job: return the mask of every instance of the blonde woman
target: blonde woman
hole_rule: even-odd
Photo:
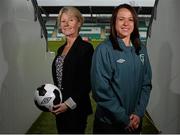
[[[59,87],[62,93],[63,102],[53,108],[52,112],[56,117],[56,123],[58,132],[63,134],[67,133],[69,134],[74,133],[83,134],[85,131],[87,120],[88,115],[92,113],[91,103],[90,100],[89,93],[91,89],[90,78],[90,70],[92,57],[94,49],[90,43],[83,41],[79,33],[81,27],[83,23],[83,19],[82,15],[78,9],[74,7],[63,7],[60,11],[58,20],[59,22],[60,30],[65,36],[66,40],[65,44],[60,47],[57,52],[57,56],[55,58],[52,65],[52,72],[54,84]]]

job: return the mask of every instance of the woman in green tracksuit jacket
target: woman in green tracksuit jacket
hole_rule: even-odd
[[[148,57],[146,46],[140,43],[136,12],[131,6],[127,4],[123,4],[115,8],[112,15],[111,24],[110,28],[111,28],[109,39],[100,44],[95,50],[92,62],[91,75],[92,93],[97,105],[94,123],[93,133],[140,133],[142,125],[142,117],[144,116],[146,108],[149,98],[152,86],[151,83],[151,68]]]

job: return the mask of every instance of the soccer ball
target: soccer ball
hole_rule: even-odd
[[[41,111],[48,112],[51,110],[53,110],[53,106],[58,104],[62,102],[62,94],[58,87],[54,86],[56,85],[50,84],[47,84],[43,85],[39,87],[35,90],[34,100],[35,104]]]

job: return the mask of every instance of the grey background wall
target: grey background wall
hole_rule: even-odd
[[[152,64],[153,78],[153,88],[150,101],[148,110],[156,125],[163,133],[180,133],[180,105],[179,107],[180,101],[180,59],[179,61],[180,55],[180,13],[180,0],[160,0],[157,9],[157,19],[153,21],[152,27],[152,31],[150,39],[148,39],[148,49],[150,57],[150,60]]]
[[[38,21],[34,23],[34,10],[30,0],[2,0],[0,6],[0,70],[0,133],[25,133],[29,129],[31,125],[36,119],[39,116],[40,112],[35,106],[33,102],[33,98],[34,90],[39,86],[47,82],[50,83],[52,82],[51,75],[51,62],[54,55],[46,52],[45,43],[45,39],[40,37],[40,26]]]

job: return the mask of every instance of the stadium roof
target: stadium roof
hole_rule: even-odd
[[[152,12],[153,7],[155,2],[155,0],[37,0],[38,6],[41,7],[42,11],[42,13],[47,14],[50,16],[52,14],[58,14],[60,9],[64,6],[74,6],[78,8],[81,12],[83,15],[87,17],[88,15],[92,17],[93,16],[95,15],[97,18],[97,14],[99,16],[104,16],[111,15],[114,8],[120,4],[127,3],[133,6],[136,10],[139,16],[140,15],[150,15]]]
[[[123,3],[127,3],[133,5],[131,6],[149,7],[153,7],[154,5],[155,0],[37,0],[37,1],[40,7],[41,6],[116,6]]]
[[[153,8],[155,0],[37,0],[37,3],[41,10],[41,13],[44,18],[45,16],[52,17],[57,17],[58,14],[60,9],[64,6],[74,6],[77,8],[78,8],[85,18],[85,22],[91,22],[89,23],[95,22],[104,23],[108,23],[110,19],[109,19],[111,15],[114,8],[120,4],[126,3],[132,5],[135,9],[139,16],[141,16],[141,18],[145,18],[149,17],[152,13]]]
[[[100,15],[112,14],[112,10],[114,9],[114,6],[76,6],[81,12],[83,14],[102,14]],[[44,11],[49,14],[58,14],[60,9],[64,6],[41,6]],[[136,10],[138,14],[142,15],[146,15],[151,14],[152,8],[154,7],[134,7]]]

